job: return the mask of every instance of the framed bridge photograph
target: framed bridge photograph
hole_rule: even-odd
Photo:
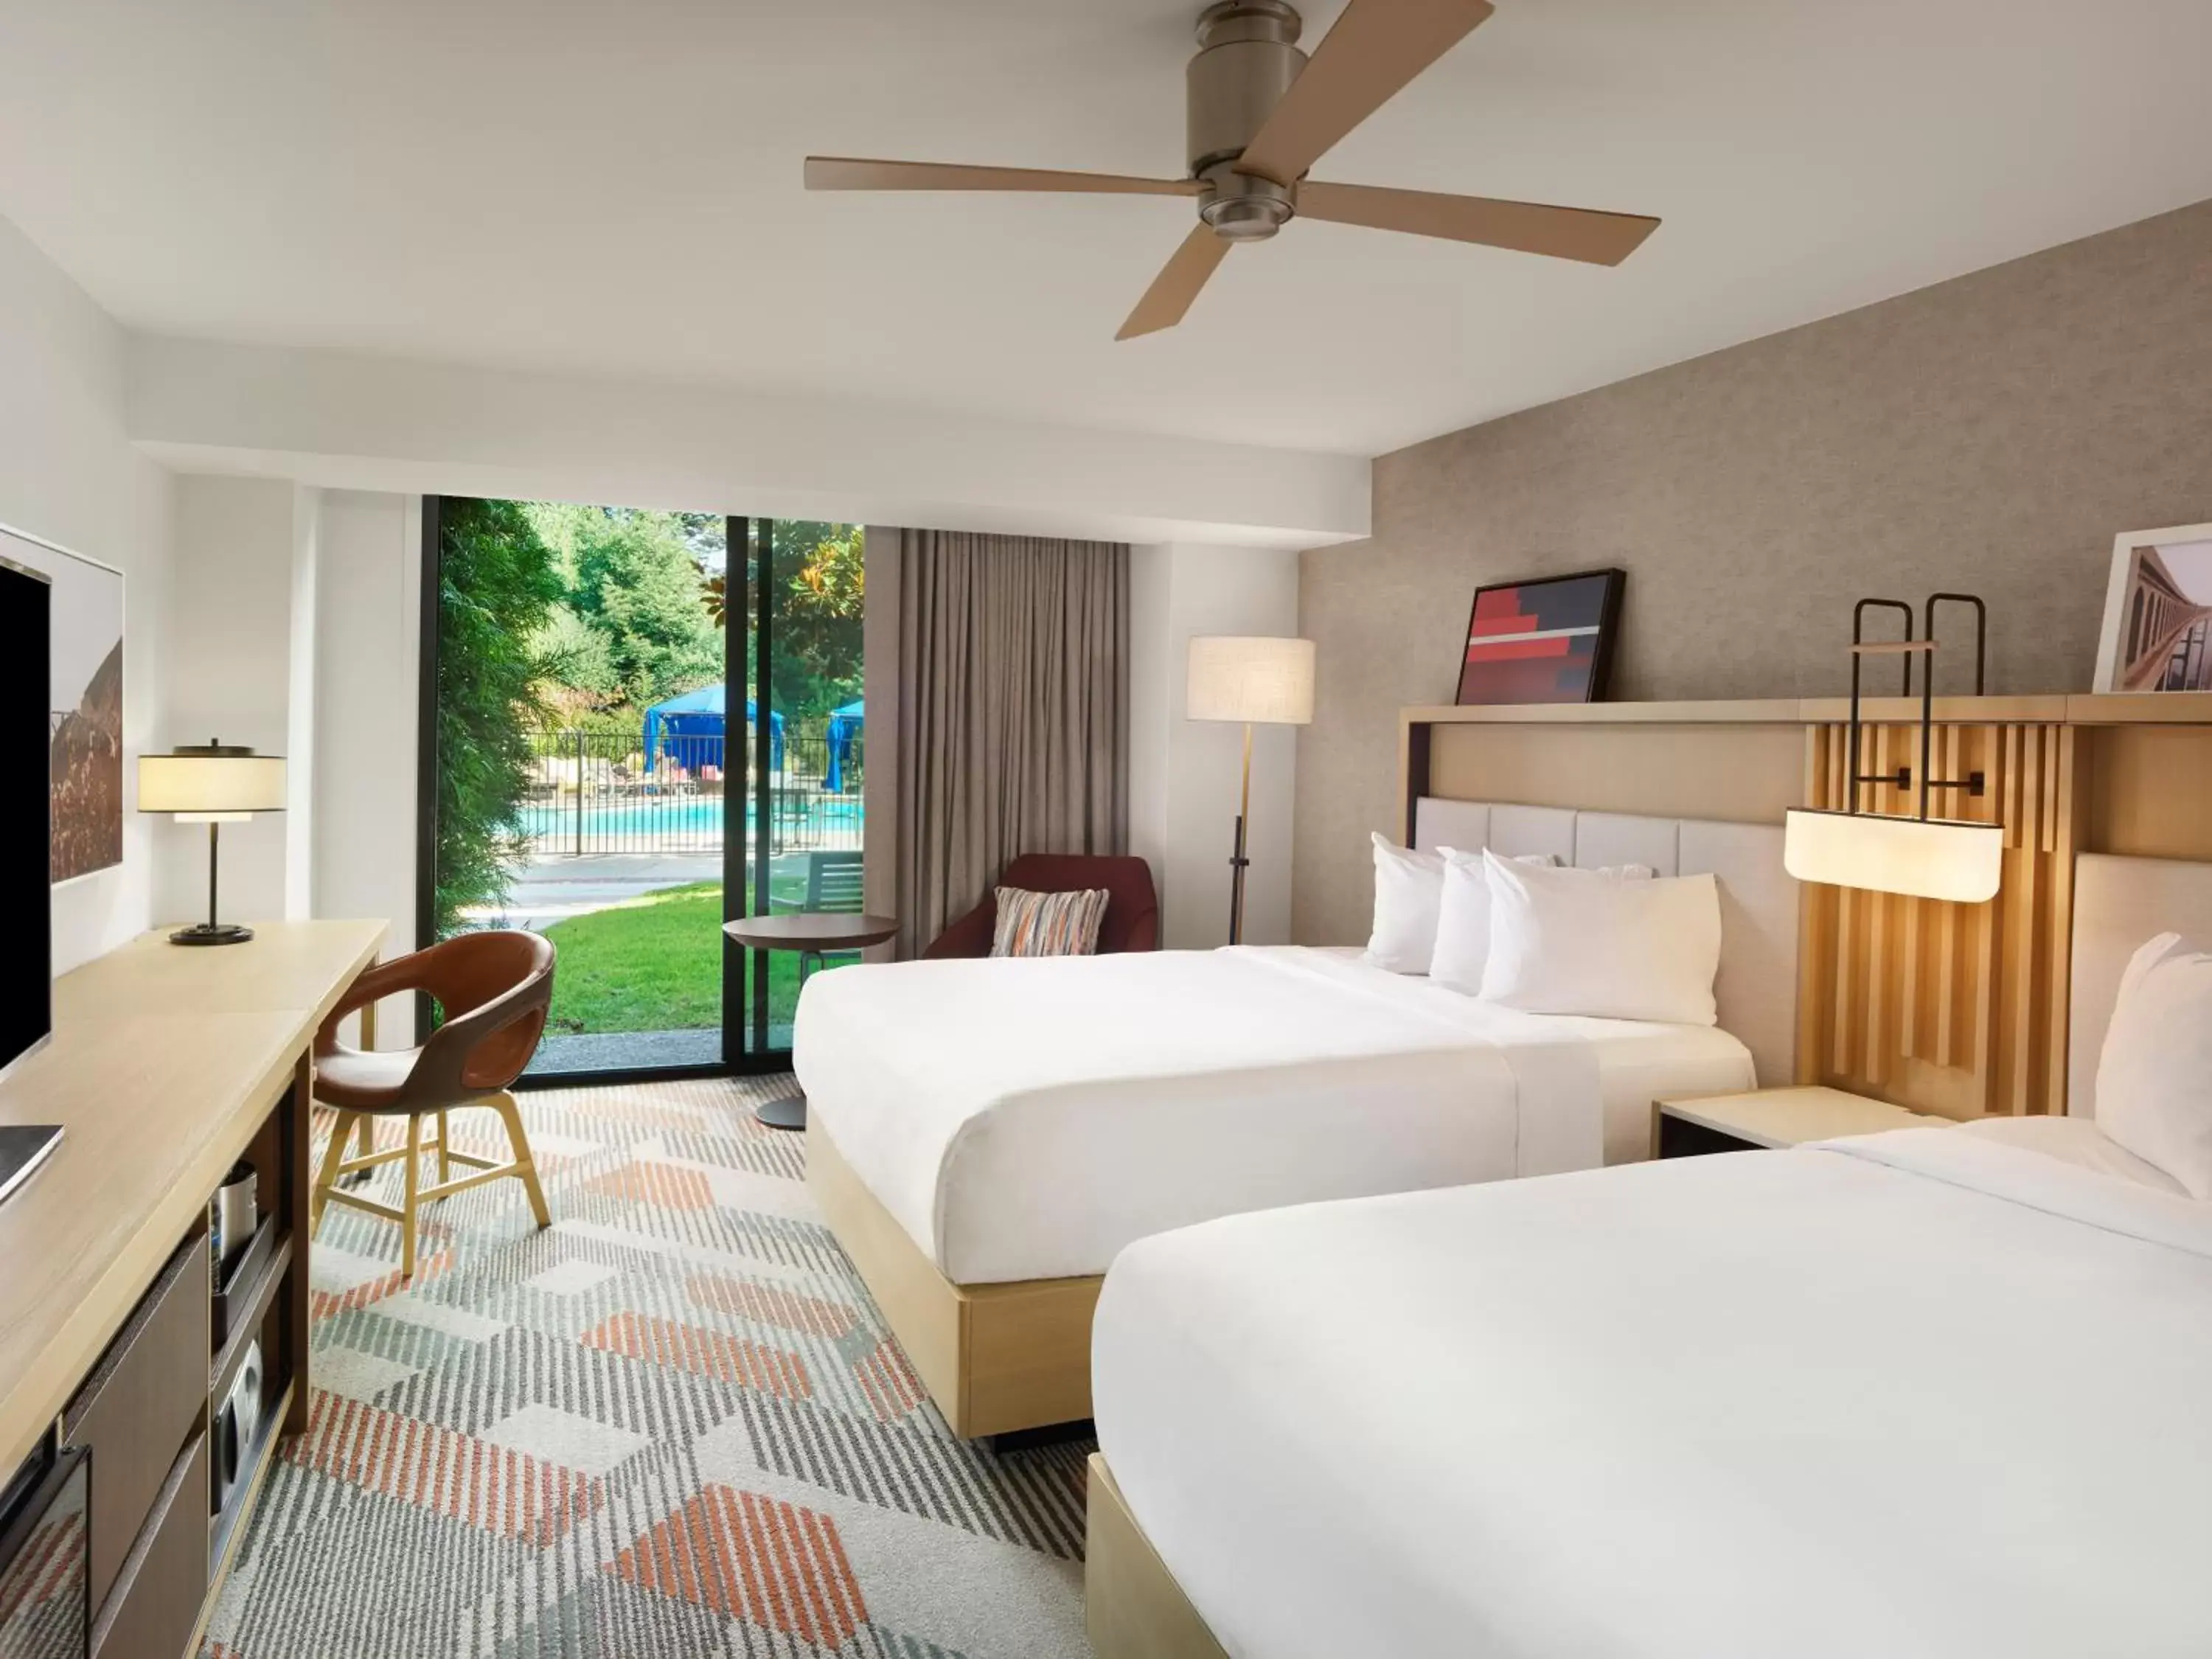
[[[2094,690],[2103,694],[2212,690],[2212,523],[2123,535],[2116,539]]]

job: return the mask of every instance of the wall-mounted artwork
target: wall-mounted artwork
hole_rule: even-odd
[[[123,686],[124,579],[122,572],[0,526],[0,555],[45,574],[52,580],[52,687],[50,702],[52,879],[58,884],[120,865],[123,856]]]
[[[2094,687],[2097,692],[2145,692],[2212,690],[2212,524],[2124,534],[2116,539]]]
[[[1460,669],[1455,702],[1461,705],[1601,702],[1606,694],[1626,574],[1620,569],[1604,569],[1577,574],[1485,586],[1477,590]]]

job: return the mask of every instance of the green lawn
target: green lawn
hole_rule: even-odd
[[[716,880],[665,889],[634,902],[552,923],[544,931],[560,952],[548,1030],[553,1033],[595,1033],[714,1029],[721,1022],[720,975],[723,884]],[[798,1000],[799,960],[793,951],[769,952],[771,1024],[789,1024]]]

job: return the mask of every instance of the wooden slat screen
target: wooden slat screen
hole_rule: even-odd
[[[1962,778],[1978,769],[1987,775],[1986,792],[1978,799],[1958,789],[1936,792],[1936,815],[2004,825],[2004,872],[1999,896],[1984,905],[1963,905],[1823,886],[1808,886],[1802,1081],[1824,1083],[1951,1117],[2063,1111],[2066,1084],[2065,1015],[2073,859],[2082,832],[2082,793],[2075,729],[2057,724],[1947,724],[1936,731],[1933,763],[1937,778]],[[1848,805],[1849,727],[1840,723],[1808,726],[1807,800],[1832,811]],[[1886,724],[1863,727],[1862,770],[1869,775],[1920,768],[1917,726]],[[1866,786],[1860,809],[1909,817],[1917,811],[1917,789]]]

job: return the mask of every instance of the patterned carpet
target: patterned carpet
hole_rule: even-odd
[[[802,1138],[759,1127],[748,1109],[786,1079],[573,1089],[520,1097],[555,1218],[535,1231],[519,1182],[501,1182],[434,1206],[414,1286],[398,1284],[397,1225],[332,1206],[313,1253],[315,1357],[313,1427],[281,1455],[212,1624],[209,1659],[689,1659],[718,1655],[878,1659],[1047,1659],[1089,1654],[1081,1627],[1084,1443],[996,1455],[955,1439],[926,1397],[804,1188]],[[505,1150],[495,1118],[473,1111],[453,1119],[456,1148],[489,1156]],[[396,1202],[397,1165],[376,1172],[382,1195]]]

